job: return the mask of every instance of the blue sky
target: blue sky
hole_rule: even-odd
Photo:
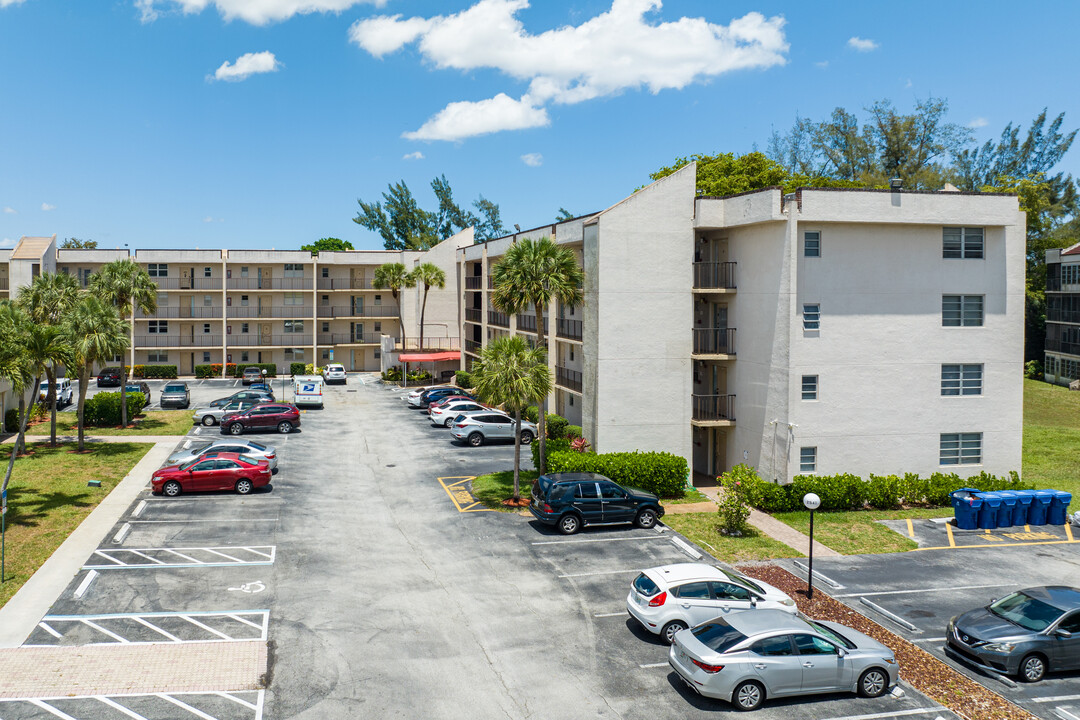
[[[380,248],[382,239],[353,223],[358,199],[376,200],[391,181],[405,180],[425,208],[434,209],[430,180],[445,173],[462,205],[482,195],[500,205],[505,225],[526,228],[551,222],[562,206],[577,215],[605,208],[647,181],[648,173],[682,155],[763,148],[772,129],[788,129],[797,114],[819,120],[839,105],[854,111],[887,97],[904,110],[930,95],[949,99],[951,121],[972,126],[979,142],[997,136],[1008,121],[1026,124],[1043,108],[1065,113],[1068,128],[1080,127],[1080,95],[1072,78],[1080,61],[1074,34],[1080,18],[1080,3],[802,2],[725,2],[715,0],[581,0],[561,3],[514,0],[368,0],[0,0],[0,246],[8,247],[22,235],[94,238],[104,248],[293,248],[327,235],[349,240],[359,249]],[[1067,155],[1061,168],[1080,177],[1079,146]]]

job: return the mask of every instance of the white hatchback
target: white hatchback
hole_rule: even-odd
[[[681,563],[644,570],[634,581],[627,597],[627,611],[649,632],[659,635],[669,645],[678,631],[701,624],[718,617],[755,609],[775,609],[794,614],[798,612],[795,603],[787,594],[764,582],[744,576],[734,571],[702,563]]]

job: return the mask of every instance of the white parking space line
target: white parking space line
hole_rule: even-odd
[[[105,635],[114,638],[119,643],[124,644],[128,644],[131,642],[121,636],[106,629],[90,620],[83,620],[84,624]]]
[[[627,611],[620,611],[622,612],[602,613],[598,613],[594,614],[594,618],[602,618],[613,617],[626,616],[628,615]]]
[[[42,621],[37,625],[53,636],[58,639],[62,639],[62,635],[46,623]]]
[[[212,547],[157,548],[121,548],[109,549],[99,548],[93,555],[109,561],[112,565],[84,565],[82,569],[95,570],[201,567],[272,565],[276,556],[276,546],[216,546]],[[188,561],[184,563],[172,562],[153,557],[158,554],[167,554],[180,557]],[[146,559],[150,562],[131,561],[130,555]],[[214,556],[204,560],[199,557],[206,555]],[[216,559],[225,558],[227,562]]]
[[[1055,708],[1053,711],[1057,716],[1063,720],[1080,720],[1080,717],[1062,708]]]
[[[170,702],[205,720],[218,720],[218,719],[191,706],[178,699],[166,694],[158,694],[157,696]]]
[[[166,637],[173,642],[183,642],[180,638],[168,632],[137,616],[131,618],[138,623]]]
[[[578,544],[591,543],[614,542],[652,540],[664,539],[664,536],[637,536],[633,537],[606,538],[588,539],[566,540],[540,541],[530,543],[535,546],[543,545],[562,544]]]
[[[1036,698],[1032,698],[1031,702],[1037,703],[1060,702],[1066,702],[1080,700],[1080,695],[1067,695],[1063,696],[1056,696]]]
[[[74,598],[81,598],[85,593],[94,579],[98,576],[98,572],[95,570],[91,570],[85,577],[74,593]]]
[[[600,571],[583,573],[558,575],[559,578],[571,578],[595,576],[636,573],[640,572],[640,568],[633,569],[605,571]]]
[[[115,613],[95,615],[46,615],[38,626],[60,641],[66,634],[82,627],[89,628],[109,639],[82,643],[86,645],[106,645],[123,644],[140,645],[220,642],[247,642],[255,640],[267,641],[270,610],[235,610],[227,611],[158,612],[142,613]],[[140,632],[142,626],[168,639],[144,640],[145,634]],[[252,633],[242,627],[219,623],[222,618],[256,630]],[[51,643],[26,643],[22,647],[56,647]],[[184,620],[188,626],[172,622],[168,631],[162,625],[171,620]],[[207,623],[217,621],[219,628],[210,627]],[[207,639],[204,632],[217,637]],[[198,628],[201,632],[191,629]]]
[[[905,590],[863,592],[831,595],[835,598],[864,597],[907,594],[966,590],[1016,586],[1019,583],[1005,583],[1003,584],[994,584],[967,586],[950,586],[931,588],[924,588]],[[816,577],[818,572],[814,572]]]
[[[226,640],[231,640],[231,637],[204,624],[194,619],[187,615],[181,615],[177,616],[182,619],[191,623],[205,630]]]
[[[670,667],[670,664],[667,662],[660,663],[640,664],[639,667],[643,669],[649,668]]]
[[[875,720],[905,716],[923,715],[932,714],[940,714],[943,712],[949,712],[944,708],[940,706],[933,708],[920,708],[877,713],[826,718],[820,720]]]
[[[146,718],[104,696],[98,696],[94,698],[104,704],[128,716],[137,720],[147,720]]]
[[[908,639],[912,642],[921,643],[928,643],[943,642],[948,638],[942,637],[937,637],[935,638],[912,638]]]
[[[132,524],[169,524],[182,523],[186,524],[191,523],[226,523],[230,524],[248,522],[278,522],[278,518],[253,518],[249,519],[233,518],[224,518],[219,520],[211,519],[188,519],[157,520],[133,520],[129,522]]]
[[[47,704],[43,701],[36,699],[29,699],[29,703],[47,711],[53,715],[64,720],[79,720]]]

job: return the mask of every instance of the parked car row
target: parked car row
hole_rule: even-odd
[[[274,447],[247,439],[233,438],[207,439],[189,436],[167,459],[165,466],[154,472],[151,481],[153,491],[169,497],[174,497],[186,492],[232,490],[242,495],[269,484],[271,477],[278,469],[278,453]]]
[[[418,388],[407,395],[406,400],[410,408],[426,409],[433,426],[449,428],[454,439],[465,442],[474,447],[493,441],[513,441],[518,423],[508,413],[481,403],[470,391],[451,386],[439,386],[430,388]],[[535,424],[523,419],[518,433],[522,444],[528,445],[537,437],[537,428]]]

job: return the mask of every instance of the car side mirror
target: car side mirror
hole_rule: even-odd
[[[1073,637],[1074,633],[1059,628],[1055,630],[1055,636],[1065,639],[1070,639]]]
[[[848,651],[844,648],[837,646],[838,656],[842,658],[843,657],[845,657],[848,653]]]
[[[753,609],[757,607],[757,598],[753,596],[751,596],[750,601],[750,605]]]

